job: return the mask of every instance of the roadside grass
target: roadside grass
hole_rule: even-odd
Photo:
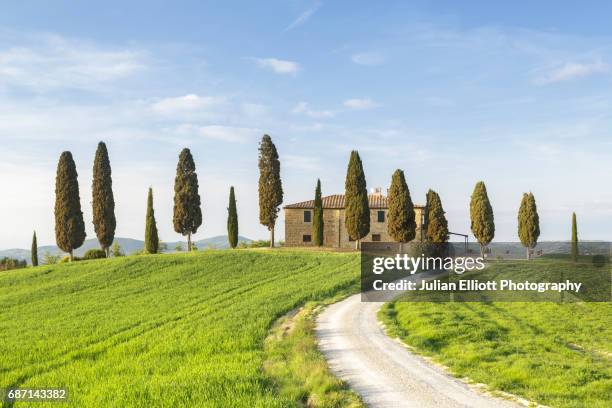
[[[268,374],[277,387],[276,392],[281,397],[293,401],[299,401],[306,407],[319,408],[333,408],[337,407],[358,408],[365,407],[358,395],[351,391],[346,384],[329,372],[326,360],[318,349],[315,334],[315,327],[316,317],[323,305],[340,301],[344,294],[324,302],[311,302],[283,317],[275,324],[266,340],[264,349],[266,356],[264,364],[264,372]]]
[[[397,337],[418,352],[445,366],[457,377],[467,377],[473,382],[487,384],[490,389],[503,391],[552,407],[609,407],[612,403],[612,303],[495,302],[483,303],[443,303],[394,301],[383,306],[378,317],[387,325],[389,334]],[[556,268],[558,260],[529,261],[492,263],[490,267],[516,268],[519,274],[538,267]]]
[[[290,311],[310,301],[318,302],[358,288],[359,270],[359,255],[304,251],[275,251],[227,250],[163,255],[135,256],[40,267],[0,273],[0,388],[15,387],[26,388],[55,387],[69,389],[69,406],[88,407],[196,406],[217,407],[298,407],[303,405],[302,395],[278,391],[284,389],[262,368],[271,351],[264,350],[266,336],[275,321]],[[296,322],[295,343],[290,347],[306,347],[306,360],[317,362],[316,349],[312,349],[312,330],[307,319]],[[310,386],[317,396],[343,388],[325,376],[322,365]],[[55,406],[54,403],[36,403],[37,406]]]

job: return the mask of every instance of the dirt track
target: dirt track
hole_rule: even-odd
[[[333,373],[348,383],[353,390],[359,394],[369,407],[498,407],[518,407],[515,403],[481,394],[427,362],[422,358],[410,352],[399,342],[386,336],[378,322],[376,315],[382,304],[361,302],[361,295],[357,294],[330,306],[320,314],[317,320],[316,332],[320,348],[327,360]]]

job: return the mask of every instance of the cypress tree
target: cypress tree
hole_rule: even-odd
[[[387,230],[389,234],[395,241],[400,243],[400,252],[403,243],[409,242],[415,238],[416,234],[416,224],[414,207],[403,171],[398,168],[393,174],[388,196]]]
[[[198,192],[198,179],[195,170],[195,164],[189,148],[184,148],[180,153],[175,180],[174,191],[174,214],[173,219],[174,229],[176,232],[188,237],[187,251],[191,251],[192,247],[191,242],[191,235],[196,233],[202,222],[202,217],[200,196]]]
[[[37,240],[36,233],[34,230],[33,235],[31,247],[31,256],[32,266],[38,266],[38,255]]]
[[[324,242],[324,227],[323,212],[321,188],[321,184],[318,178],[315,192],[314,207],[313,215],[312,234],[315,246],[323,246]]]
[[[357,151],[352,151],[351,153],[345,181],[345,223],[348,234],[350,238],[356,241],[356,249],[359,249],[361,238],[365,237],[370,231],[370,214],[366,182],[361,160]]]
[[[234,188],[232,185],[230,189],[228,212],[227,228],[228,232],[228,241],[231,248],[236,248],[238,241],[238,216],[237,212],[235,196]]]
[[[78,176],[72,155],[68,150],[61,154],[58,164],[56,178],[55,194],[56,196],[54,214],[55,212],[55,230],[57,246],[63,251],[69,253],[71,262],[73,259],[73,250],[79,248],[84,242],[86,235],[80,201],[78,181]]]
[[[112,185],[111,169],[107,149],[104,142],[99,142],[94,159],[92,191],[93,198],[92,202],[93,210],[93,219],[94,229],[99,242],[102,249],[106,252],[106,256],[110,257],[110,247],[113,243],[116,225],[116,220],[114,212],[115,206]]]
[[[147,253],[154,254],[158,252],[159,248],[159,243],[158,232],[156,224],[153,203],[153,194],[151,186],[148,191],[147,205],[146,220],[145,235],[145,239],[144,248]]]
[[[443,244],[447,242],[449,237],[448,224],[442,205],[441,200],[437,192],[430,189],[427,194],[426,203],[426,213],[425,211],[426,225],[425,236],[428,241],[434,244]]]
[[[260,173],[258,189],[259,191],[259,210],[260,224],[266,226],[270,232],[270,247],[274,247],[274,229],[276,220],[278,215],[279,207],[283,200],[283,192],[280,174],[280,163],[278,154],[276,148],[269,135],[265,134],[262,139],[259,148],[259,162],[258,164]]]
[[[579,253],[578,246],[578,240],[577,225],[576,216],[575,212],[573,212],[572,217],[572,221],[571,244],[571,255],[573,262],[577,262]]]
[[[534,248],[537,245],[537,241],[540,233],[539,224],[539,219],[535,199],[532,193],[524,193],[521,202],[518,215],[518,232],[519,238],[522,244],[526,249],[526,258],[530,260],[530,249]]]
[[[492,208],[489,200],[484,182],[479,181],[475,187],[471,197],[470,207],[471,229],[473,233],[480,245],[481,249],[481,256],[484,256],[484,251],[487,245],[491,242],[494,237],[495,232],[494,217]]]

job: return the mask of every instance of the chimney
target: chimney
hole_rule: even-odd
[[[382,188],[380,187],[376,187],[371,189],[371,194],[377,196],[382,196]]]

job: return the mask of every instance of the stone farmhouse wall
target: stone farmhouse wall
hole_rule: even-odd
[[[312,246],[312,228],[313,208],[285,208],[285,246],[289,247],[308,246]],[[344,220],[344,209],[323,209],[324,229],[324,246],[338,248],[355,248],[355,242],[350,240],[347,233]],[[387,217],[388,209],[370,209],[370,233],[362,239],[362,242],[368,242],[375,241],[388,242],[393,241],[387,232]],[[423,207],[415,207],[415,215],[417,222],[416,240],[419,240],[421,236],[422,218],[423,212]],[[384,211],[384,222],[378,222],[378,211]],[[310,212],[310,221],[305,221],[304,212]]]

